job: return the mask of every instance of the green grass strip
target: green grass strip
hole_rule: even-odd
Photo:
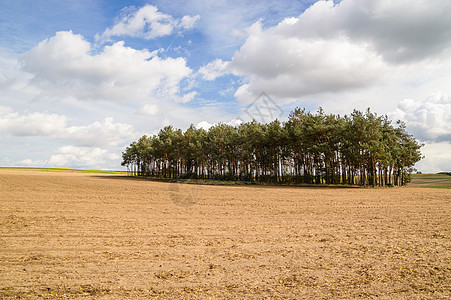
[[[442,186],[418,186],[416,187],[427,188],[434,188],[447,189],[451,189],[451,185],[446,185]]]
[[[426,177],[427,176],[422,177],[412,176],[412,179],[424,179],[428,180],[431,179],[429,180],[440,179],[451,179],[449,176],[436,176],[432,177],[434,176]]]

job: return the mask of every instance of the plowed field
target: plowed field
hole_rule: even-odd
[[[0,299],[28,298],[33,299],[75,298],[80,299],[180,299],[230,299],[238,298],[335,299],[363,297],[386,299],[443,299],[451,297],[451,190],[424,188],[311,188],[244,186],[204,186],[158,182],[115,175],[14,170],[0,170]]]

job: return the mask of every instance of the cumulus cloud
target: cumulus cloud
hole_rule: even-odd
[[[427,143],[421,150],[422,154],[426,157],[419,162],[415,166],[418,170],[424,173],[435,173],[445,171],[451,171],[451,156],[448,154],[451,153],[451,144],[443,142],[444,143]]]
[[[55,114],[42,113],[38,112],[34,112],[22,115],[15,112],[10,108],[6,107],[0,107],[0,132],[7,133],[16,136],[46,136],[59,134],[66,125],[67,121],[67,117]]]
[[[293,100],[304,96],[330,92],[334,93],[362,88],[374,85],[395,69],[407,64],[412,64],[429,59],[438,58],[442,55],[449,53],[451,44],[451,19],[446,16],[451,13],[451,2],[444,0],[438,0],[432,5],[430,1],[422,0],[413,1],[367,0],[344,0],[336,4],[331,1],[318,1],[299,16],[285,19],[275,26],[264,29],[259,21],[249,28],[246,41],[235,55],[229,65],[230,69],[237,75],[244,77],[245,82],[236,92],[235,96],[242,101],[250,101],[263,90],[278,99]]]
[[[201,128],[205,130],[207,130],[215,124],[212,124],[206,121],[203,121],[199,122],[196,126],[196,128],[200,129]]]
[[[132,125],[123,123],[117,123],[113,122],[113,118],[107,118],[102,122],[97,121],[89,125],[83,126],[71,126],[64,129],[64,135],[60,135],[59,138],[67,139],[77,145],[84,146],[117,146],[137,136]]]
[[[41,160],[35,160],[29,158],[22,160],[16,163],[19,164],[17,165],[28,167],[40,167],[45,166],[46,162],[47,161]]]
[[[83,147],[67,146],[63,146],[57,150],[55,154],[53,154],[47,162],[47,166],[60,167],[64,167],[68,166],[81,167],[79,166],[85,167],[98,168],[110,160],[117,160],[119,157],[119,155],[110,153],[109,154],[107,150],[96,147]]]
[[[194,16],[183,16],[179,23],[179,27],[180,27],[187,30],[192,29],[197,21],[200,19],[200,16],[198,15]]]
[[[20,114],[7,107],[0,106],[0,132],[4,135],[9,135],[22,137],[25,136],[43,136],[70,142],[77,146],[102,147],[117,146],[127,142],[135,138],[139,135],[131,124],[119,123],[114,122],[113,118],[107,118],[102,122],[97,121],[87,125],[77,125],[69,126],[69,117],[56,114],[33,112],[25,114]]]
[[[380,59],[364,46],[352,44],[348,40],[339,38],[327,41],[321,40],[310,41],[299,39],[287,39],[279,34],[261,30],[260,26],[255,26],[253,32],[253,38],[248,40],[234,57],[231,63],[231,67],[236,74],[245,76],[248,83],[241,86],[236,93],[237,98],[246,102],[254,99],[260,92],[265,91],[278,98],[291,99],[298,97],[325,92],[336,92],[366,86],[373,82],[382,74],[383,68]]]
[[[220,59],[217,59],[213,61],[204,66],[203,66],[199,69],[198,73],[201,74],[203,79],[205,80],[212,81],[219,77],[224,76],[227,72],[226,70],[228,63]]]
[[[203,130],[208,130],[213,126],[218,124],[220,123],[210,123],[206,121],[200,121],[195,127],[199,129],[200,128],[205,129]],[[233,127],[238,126],[244,122],[240,119],[235,118],[235,119],[230,120],[229,122],[225,122],[226,125],[235,126]]]
[[[97,100],[116,101],[139,100],[151,98],[168,99],[183,97],[180,90],[180,84],[182,80],[191,74],[192,70],[187,66],[184,58],[159,58],[158,51],[138,50],[124,46],[124,42],[118,42],[110,46],[104,46],[102,53],[92,54],[92,45],[80,35],[75,34],[70,31],[56,33],[54,37],[44,40],[31,50],[20,57],[22,68],[34,76],[30,83],[40,88],[41,94],[56,99],[68,97],[74,97],[80,100]]]
[[[434,95],[433,95],[424,100],[405,99],[398,104],[398,108],[391,114],[395,119],[399,119],[405,121],[407,125],[407,129],[417,138],[422,141],[429,142],[446,142],[451,143],[451,95],[439,93]]]
[[[158,11],[158,8],[152,5],[146,5],[137,10],[132,7],[124,9],[122,15],[113,27],[106,29],[103,34],[96,36],[97,40],[107,40],[115,36],[128,36],[146,39],[152,39],[172,34],[175,30],[186,30],[191,29],[200,17],[198,15],[194,16],[185,16],[178,20],[169,15]]]
[[[32,76],[20,68],[18,62],[17,55],[11,53],[0,46],[0,82],[1,104],[17,103],[22,99],[28,99],[33,98],[36,93],[37,89],[29,85],[28,83]]]
[[[304,39],[317,38],[328,40],[336,36],[345,36],[354,41],[366,43],[385,59],[393,63],[400,63],[428,58],[449,49],[451,34],[451,20],[447,17],[451,11],[451,3],[446,0],[437,0],[433,2],[426,0],[400,0],[396,1],[384,0],[345,0],[335,4],[331,1],[318,1],[308,9],[298,18],[288,19],[280,29],[286,35],[299,37]]]

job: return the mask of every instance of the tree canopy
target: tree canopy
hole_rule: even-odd
[[[307,112],[303,109],[297,108],[289,114],[288,121],[282,123],[278,120],[265,124],[260,124],[255,121],[243,123],[238,126],[233,126],[222,123],[217,124],[206,130],[192,125],[184,131],[167,125],[154,136],[143,136],[126,148],[122,154],[123,164],[131,174],[138,176],[152,176],[172,179],[183,178],[195,178],[260,182],[324,184],[351,184],[379,186],[390,185],[405,185],[410,179],[410,174],[415,163],[422,158],[420,150],[422,146],[406,130],[405,124],[399,120],[394,126],[387,116],[379,116],[368,109],[365,113],[355,109],[350,115],[343,116],[325,113],[321,108],[315,113]]]

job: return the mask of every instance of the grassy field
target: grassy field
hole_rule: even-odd
[[[428,179],[432,180],[437,179],[451,179],[451,176],[443,174],[412,174],[412,178],[415,179]]]
[[[413,174],[412,177],[412,182],[408,185],[414,187],[434,188],[451,189],[451,176],[444,174]]]
[[[151,181],[115,174],[0,169],[0,299],[267,299],[336,299],[359,298],[400,299],[449,299],[451,295],[451,219],[451,190],[429,189],[402,187],[369,189],[361,188],[310,188],[266,186],[219,186],[183,184]]]

